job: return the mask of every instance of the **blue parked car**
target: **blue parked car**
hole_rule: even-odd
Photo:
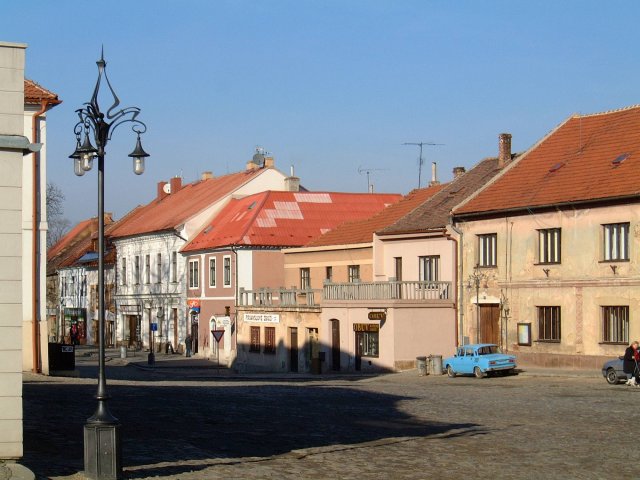
[[[618,359],[612,360],[605,363],[602,368],[602,373],[604,377],[609,384],[614,385],[622,381],[626,381],[628,378],[627,374],[623,372],[623,356],[620,356]]]
[[[498,346],[494,344],[473,344],[459,346],[455,355],[444,359],[443,365],[446,370],[449,377],[454,377],[459,374],[472,374],[481,379],[489,373],[495,372],[506,373],[510,374],[515,373],[516,363],[516,358],[512,355],[503,354]]]

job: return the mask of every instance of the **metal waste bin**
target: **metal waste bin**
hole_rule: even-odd
[[[434,375],[443,375],[442,355],[432,355],[430,356],[431,364],[431,373]]]
[[[127,358],[127,350],[126,346],[122,345],[120,348],[120,358],[122,359]]]
[[[425,376],[427,373],[426,363],[427,357],[425,356],[419,356],[421,357],[416,357],[416,367],[418,371],[418,375],[421,376]]]

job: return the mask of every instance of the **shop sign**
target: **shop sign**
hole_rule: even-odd
[[[361,323],[354,323],[353,327],[355,332],[378,332],[379,330],[379,325],[375,324]]]
[[[373,311],[368,313],[368,319],[370,320],[374,320],[385,321],[386,319],[386,312],[384,311]]]
[[[187,303],[188,308],[191,312],[195,312],[199,314],[201,305],[199,299],[195,299],[191,300],[188,300]]]
[[[280,316],[277,314],[256,314],[244,313],[244,322],[263,323],[280,323]]]

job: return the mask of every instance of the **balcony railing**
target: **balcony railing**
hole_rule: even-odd
[[[302,289],[297,289],[293,288],[289,289],[283,288],[276,289],[268,288],[264,288],[256,290],[246,290],[240,287],[238,302],[239,306],[271,306],[288,307],[311,306],[319,306],[322,290]]]
[[[322,301],[379,300],[393,300],[415,302],[443,300],[451,300],[451,282],[425,282],[411,281],[403,282],[391,281],[389,282],[327,283],[322,290],[287,288],[265,288],[254,290],[246,290],[240,287],[238,302],[238,306],[294,307],[318,307]]]
[[[352,283],[329,283],[325,284],[323,294],[325,301],[371,300],[399,300],[416,301],[439,300],[449,300],[451,293],[451,282],[430,282],[408,281],[404,282],[396,281],[388,281],[390,282]]]

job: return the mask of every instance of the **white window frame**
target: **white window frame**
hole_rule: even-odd
[[[497,267],[497,233],[491,233],[489,234],[482,234],[478,235],[478,267]]]
[[[224,255],[223,258],[223,287],[230,287],[232,283],[232,264],[230,255]]]
[[[121,263],[121,285],[126,286],[127,284],[127,258],[123,256]]]
[[[150,284],[151,282],[151,265],[150,254],[146,254],[145,257],[145,273],[144,271],[145,279],[145,284]]]
[[[439,281],[440,257],[439,255],[428,255],[424,256],[419,256],[419,282],[435,282]]]
[[[603,257],[604,261],[625,261],[629,260],[629,237],[630,223],[616,223],[614,224],[607,224],[603,225]]]
[[[216,283],[217,267],[216,257],[210,257],[209,260],[209,286],[210,288],[214,288],[216,287]]]
[[[175,283],[177,282],[178,274],[177,269],[178,271],[177,252],[173,251],[171,255],[171,282]]]
[[[188,262],[189,269],[188,270],[188,289],[199,289],[199,259],[190,259]]]
[[[161,253],[157,253],[156,258],[156,283],[160,284],[161,282],[162,284],[162,255]]]
[[[542,229],[538,230],[538,260],[539,264],[557,264],[561,263],[561,228],[550,228],[548,229]]]

